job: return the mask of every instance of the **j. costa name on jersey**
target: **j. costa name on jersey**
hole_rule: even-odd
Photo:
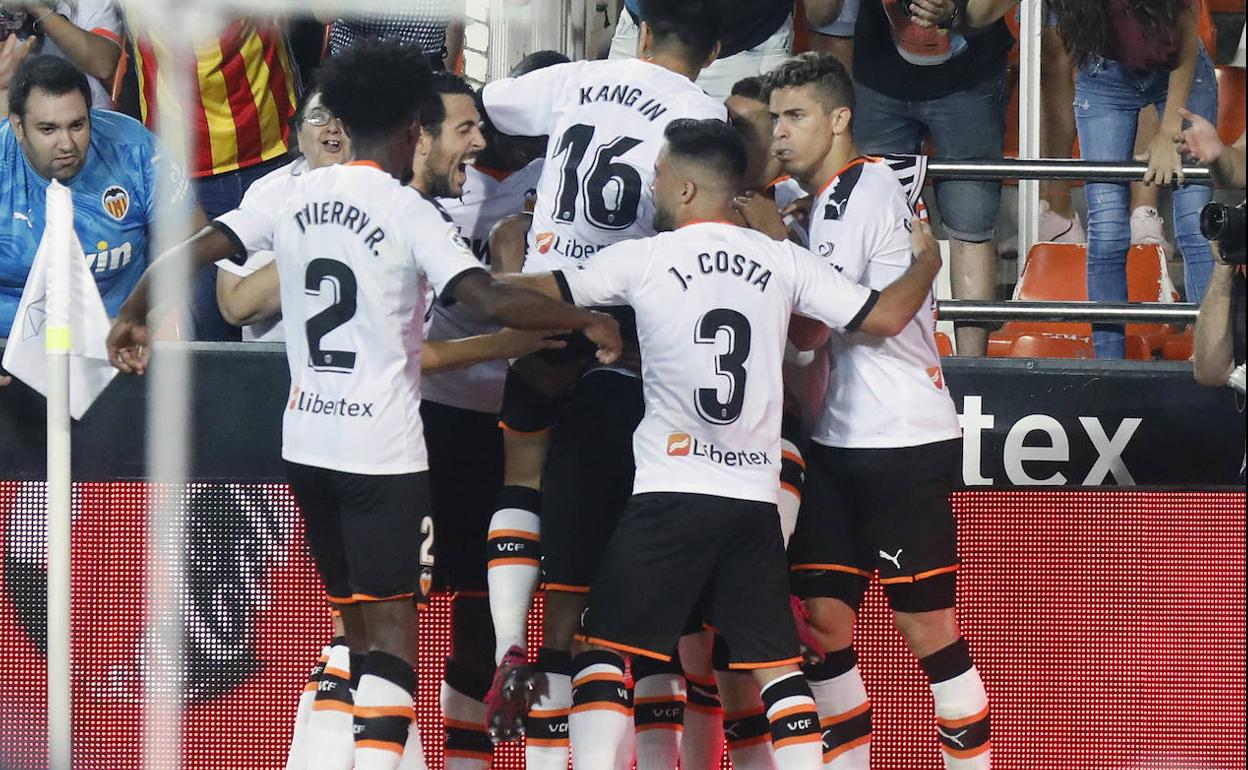
[[[765,291],[773,273],[753,259],[737,254],[730,255],[727,251],[717,251],[713,254],[705,252],[698,254],[697,259],[698,269],[694,272],[683,272],[675,266],[669,268],[667,272],[680,283],[683,291],[688,291],[697,274],[705,275],[722,274],[738,277],[761,292]]]

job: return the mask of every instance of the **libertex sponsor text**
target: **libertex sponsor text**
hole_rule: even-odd
[[[725,449],[708,442],[702,441],[685,433],[671,433],[667,440],[667,455],[675,457],[691,456],[704,459],[714,463],[731,467],[757,466],[772,465],[774,460],[764,451],[735,450]]]
[[[294,386],[288,406],[289,411],[299,411],[318,415],[367,418],[373,417],[373,402],[363,402],[349,401],[344,398],[326,400],[316,393],[302,391],[300,387]]]

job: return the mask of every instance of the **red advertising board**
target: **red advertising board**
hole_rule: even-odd
[[[1208,770],[1245,767],[1245,495],[1241,492],[1197,492],[1044,490],[957,493],[963,567],[959,582],[961,623],[990,693],[995,765],[1013,770],[1084,768]],[[182,621],[190,653],[185,674],[189,697],[184,752],[186,768],[281,768],[303,678],[328,635],[328,617],[301,542],[301,528],[293,501],[282,485],[195,484],[169,493],[186,518],[188,579]],[[75,487],[73,606],[75,768],[122,770],[139,767],[141,748],[145,515],[155,488],[143,483],[82,483]],[[40,482],[0,482],[0,769],[44,766],[43,550],[44,485]],[[889,770],[934,770],[940,767],[930,695],[920,670],[894,630],[880,592],[871,590],[859,626],[859,652],[874,707],[873,767]],[[436,688],[449,642],[447,597],[439,597],[422,619],[419,715],[427,759],[434,769],[442,765]],[[514,745],[498,753],[496,768],[521,768],[521,755]]]

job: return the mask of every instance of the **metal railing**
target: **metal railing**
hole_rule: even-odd
[[[927,177],[934,179],[991,180],[1018,179],[1080,179],[1096,182],[1122,182],[1141,181],[1148,165],[1141,162],[1104,162],[1064,159],[978,159],[954,161],[936,158],[928,162]],[[1214,184],[1210,170],[1204,167],[1185,167],[1183,171],[1185,183],[1202,184]]]
[[[991,324],[1005,321],[1186,324],[1195,322],[1199,309],[1198,305],[1187,303],[1126,303],[1013,301],[1005,302],[987,301],[944,300],[936,302],[939,320],[971,324]]]

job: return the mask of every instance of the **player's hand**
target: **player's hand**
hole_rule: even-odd
[[[780,215],[784,221],[793,223],[804,228],[809,227],[810,215],[813,207],[814,197],[810,195],[807,195],[794,201],[785,207],[780,211]]]
[[[110,363],[121,372],[141,375],[145,373],[150,357],[150,347],[149,332],[145,322],[136,321],[120,316],[110,330],[106,343]]]
[[[10,385],[12,381],[12,377],[8,375],[0,375],[0,388]]]
[[[909,14],[916,25],[922,27],[937,27],[948,23],[956,13],[956,5],[950,0],[911,0],[908,6]]]
[[[929,224],[915,216],[911,221],[911,248],[916,262],[922,264],[930,269],[934,275],[939,272],[942,265],[942,258],[939,243],[935,238]]]
[[[605,364],[612,364],[620,358],[623,349],[623,345],[618,322],[610,315],[594,311],[590,311],[594,317],[593,323],[582,328],[583,334],[598,346],[596,357],[599,362]]]
[[[1214,125],[1203,117],[1181,107],[1178,112],[1184,120],[1190,123],[1189,127],[1178,133],[1174,138],[1179,153],[1195,162],[1208,166],[1214,164],[1222,154],[1225,147],[1220,138]]]
[[[568,334],[570,330],[524,330],[508,328],[504,328],[493,334],[495,341],[499,348],[500,358],[516,359],[535,352],[566,347],[566,341],[552,338]]]
[[[1182,185],[1184,180],[1182,162],[1172,136],[1162,130],[1135,159],[1149,163],[1142,180],[1145,185],[1168,185],[1172,183]]]
[[[773,201],[762,195],[758,195],[751,191],[743,195],[733,197],[733,207],[747,227],[763,233],[776,240],[786,240],[788,236],[788,229],[783,220]]]

